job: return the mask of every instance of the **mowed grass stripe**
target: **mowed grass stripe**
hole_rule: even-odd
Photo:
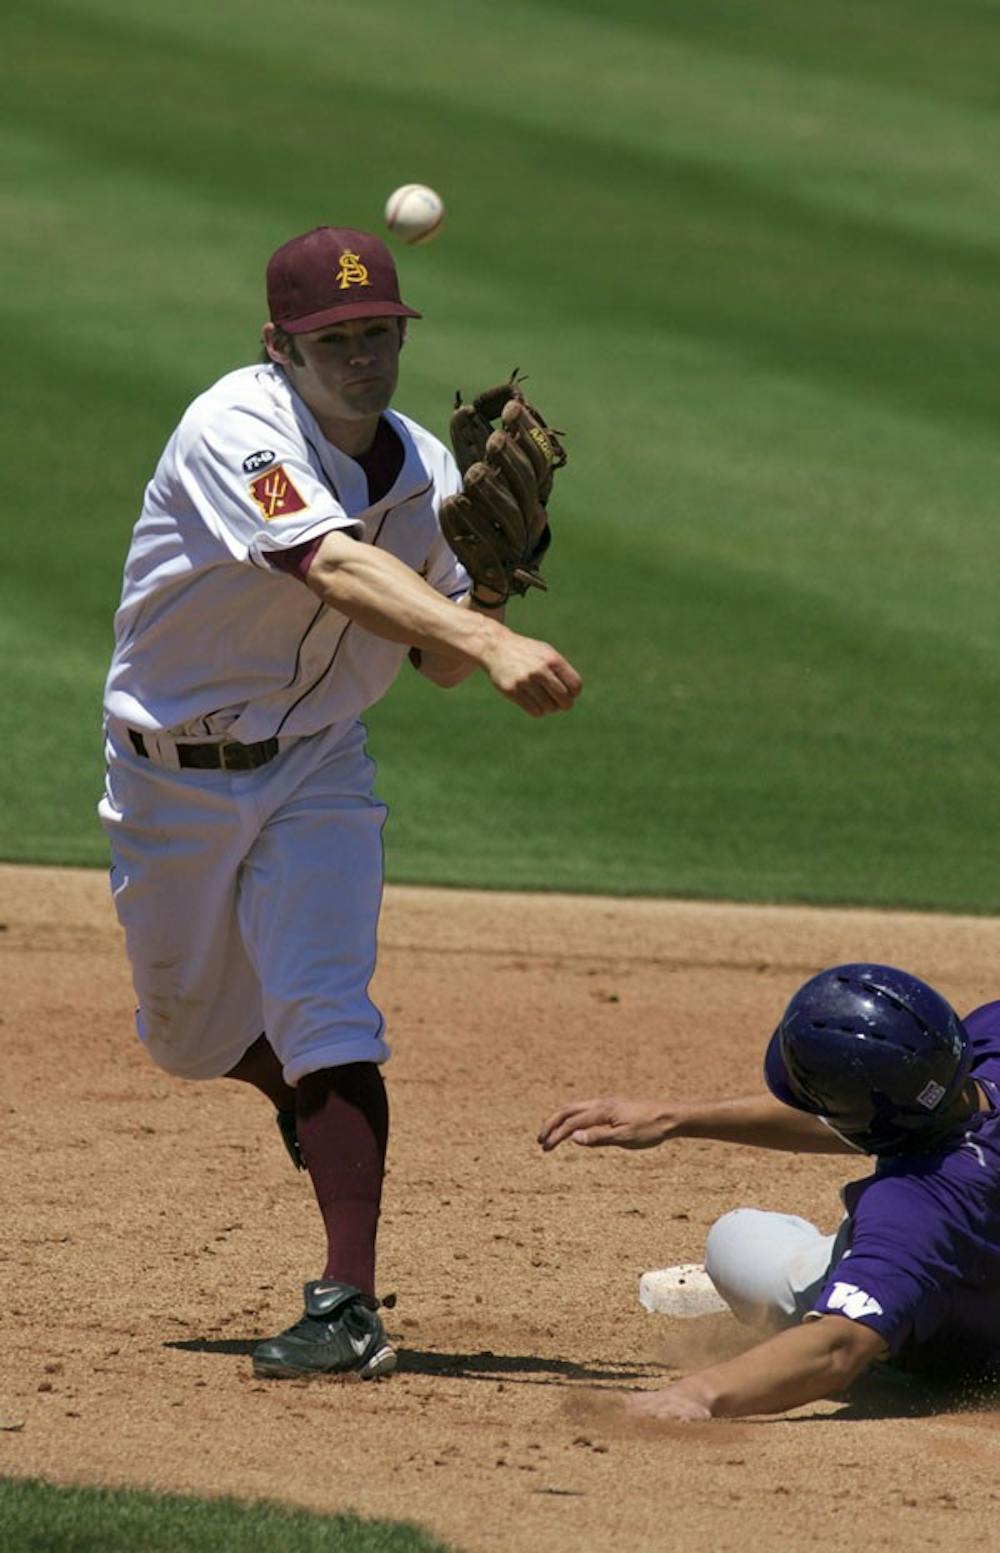
[[[995,51],[1000,40],[1000,0],[951,0],[946,8],[934,0],[844,0],[834,10],[793,0],[760,0],[751,7],[734,0],[668,0],[619,0],[615,7],[615,20],[650,35],[666,27],[672,39],[692,39],[698,47],[714,46],[745,59],[770,65],[776,58],[805,77],[838,73],[845,79],[886,91],[895,88],[915,89],[961,104],[995,105]],[[545,11],[578,24],[583,16],[601,20],[607,12],[602,0],[544,0]]]
[[[511,207],[534,240],[511,271],[497,317],[515,300],[528,320],[578,319],[582,307],[641,309],[650,327],[739,346],[754,361],[842,379],[865,397],[894,398],[927,414],[994,420],[992,324],[1000,323],[995,275],[997,226],[984,213],[981,237],[992,229],[993,244],[911,230],[818,205],[806,195],[739,171],[724,157],[650,154],[637,145],[621,151],[603,138],[611,125],[621,134],[616,97],[603,114],[591,110],[575,135],[542,123],[518,141],[491,172],[496,208],[454,228],[436,268],[442,300],[449,292],[450,270],[477,268],[507,235]],[[66,94],[61,108],[76,156],[85,144],[94,165],[171,187],[228,189],[231,201],[246,205],[245,181],[232,173],[247,166],[247,144],[238,130],[246,89],[234,100],[211,84],[219,80],[219,55],[195,53],[174,62],[185,97],[212,104],[206,120],[194,115],[186,125],[191,155],[178,157],[175,95],[147,95],[142,68],[134,73],[136,129],[126,141],[90,93]],[[454,130],[455,107],[446,100],[367,81],[337,89],[338,113],[347,125],[387,125],[398,114],[438,129],[442,141]],[[189,306],[193,292],[207,309],[212,297],[229,290],[223,276],[201,271],[196,250],[168,265],[149,256],[148,271],[174,282],[159,305]],[[478,169],[496,145],[511,142],[511,118],[490,114],[482,102],[463,136],[469,165]],[[74,276],[89,277],[86,243],[65,245],[64,298],[73,300]],[[272,89],[294,94],[324,87],[324,71],[311,80],[288,64],[288,79],[273,71]],[[134,233],[110,266],[134,274]],[[247,305],[259,309],[259,291],[245,279],[237,288]],[[287,210],[297,196],[294,179],[283,183],[281,201]],[[99,251],[109,223],[88,228]],[[152,80],[161,64],[159,49],[149,49]],[[567,231],[573,248],[569,268],[562,235]],[[112,45],[99,31],[87,46]],[[526,268],[533,284],[516,286]],[[367,156],[380,149],[365,137]],[[248,254],[245,276],[257,275]],[[22,112],[15,98],[7,112]]]
[[[638,29],[618,7],[613,18],[575,22],[572,47],[567,49],[563,20],[538,3],[511,7],[509,26],[534,44],[517,64],[522,90],[512,98],[506,71],[496,66],[493,38],[482,30],[476,8],[429,3],[426,22],[409,42],[407,82],[387,79],[380,47],[399,7],[379,3],[337,20],[336,42],[324,35],[322,6],[296,7],[317,31],[315,45],[305,58],[294,31],[260,41],[270,16],[262,6],[181,7],[137,17],[132,6],[51,4],[20,19],[22,92],[58,89],[58,117],[74,117],[122,155],[134,147],[193,184],[228,172],[235,156],[247,174],[246,149],[264,138],[275,155],[302,147],[307,165],[330,155],[327,142],[317,148],[315,118],[270,111],[279,98],[312,101],[340,153],[363,165],[406,125],[421,152],[422,105],[438,104],[447,118],[466,113],[465,135],[496,117],[524,132],[564,132],[579,146],[645,152],[666,163],[679,156],[791,186],[805,200],[853,205],[888,227],[938,199],[950,234],[968,196],[977,239],[989,230],[1000,196],[990,170],[1000,134],[993,101],[982,105],[938,96],[932,71],[917,85],[869,84],[837,71],[828,46],[839,29],[809,14],[814,66],[822,62],[824,75],[811,76],[783,53],[784,34],[770,34],[766,64],[741,52],[739,27],[705,32],[697,45],[683,32],[683,14],[657,7],[657,24]],[[144,110],[124,138],[92,80],[115,53],[128,57],[130,70],[119,77],[118,100]],[[979,6],[981,58],[998,42],[997,9]],[[455,28],[462,69],[440,45],[434,18]],[[539,160],[538,183],[573,175],[573,163]],[[177,161],[174,147],[189,137],[198,139],[202,153],[192,165]],[[919,39],[907,6],[879,7],[883,20],[889,10]],[[294,166],[278,187],[265,179],[265,194],[280,198],[295,184]],[[512,135],[489,172],[500,177],[519,137]],[[168,119],[172,135],[150,134],[159,114]],[[786,7],[764,5],[754,15],[778,12],[784,25]],[[245,182],[231,182],[232,194],[246,198]],[[337,167],[337,182],[352,178],[352,168]],[[17,108],[16,80],[7,101]]]
[[[396,875],[458,884],[493,870],[524,886],[543,877],[555,888],[664,893],[726,896],[732,890],[749,899],[852,900],[963,909],[971,884],[985,896],[993,890],[991,855],[970,845],[970,825],[990,831],[995,808],[967,730],[988,725],[996,677],[944,657],[919,632],[869,628],[852,604],[839,609],[804,592],[780,599],[739,572],[681,567],[666,586],[622,560],[594,557],[629,612],[628,642],[605,641],[590,656],[591,681],[575,717],[525,737],[510,718],[500,740],[486,690],[470,693],[471,708],[439,747],[427,748],[423,720],[427,696],[412,695],[380,711],[376,726],[386,794],[394,810],[387,843]],[[532,853],[526,867],[515,854],[496,861],[494,836],[523,831],[526,810],[545,821],[531,827]],[[454,846],[451,815],[473,811],[490,797],[489,829]],[[591,781],[593,743],[603,745],[604,785]],[[671,626],[670,657],[657,647],[665,618]],[[425,738],[417,771],[406,752]],[[420,848],[413,871],[405,853]]]
[[[497,59],[479,7],[373,5],[330,24],[325,8],[293,0],[276,44],[263,5],[182,6],[153,15],[107,1],[44,6],[14,36],[27,68],[0,108],[22,153],[5,199],[18,231],[14,284],[0,301],[9,329],[32,327],[21,420],[7,425],[8,459],[49,468],[44,520],[29,525],[8,577],[10,635],[23,699],[7,716],[14,798],[5,855],[104,859],[91,808],[100,780],[94,714],[127,536],[152,464],[183,403],[221,371],[250,358],[262,307],[261,260],[289,231],[329,217],[374,226],[389,188],[416,175],[442,185],[450,215],[439,243],[402,256],[405,290],[427,313],[407,344],[401,406],[443,431],[451,395],[524,365],[543,404],[570,432],[571,464],[561,479],[550,596],[517,604],[512,621],[557,642],[586,674],[587,692],[573,717],[534,726],[479,685],[446,698],[408,675],[371,721],[393,814],[387,840],[393,876],[461,882],[995,908],[1000,895],[967,844],[969,810],[987,820],[997,740],[988,715],[995,698],[995,386],[997,191],[989,172],[999,127],[966,41],[969,28],[989,47],[996,8],[962,9],[963,39],[933,27],[949,85],[936,90],[927,38],[889,56],[857,7],[798,26],[777,2],[754,12],[775,25],[767,57],[740,7],[692,7],[515,5],[504,21],[533,40],[518,66]],[[386,67],[385,37],[412,62],[406,90]],[[879,6],[885,28],[902,27],[904,6]],[[844,39],[855,32],[865,61],[853,72]],[[959,57],[969,62],[969,94],[954,90]]]

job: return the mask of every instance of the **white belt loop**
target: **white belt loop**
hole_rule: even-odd
[[[148,758],[156,764],[172,771],[181,770],[176,747],[176,741],[162,731],[151,732],[141,731]]]
[[[134,729],[141,736],[146,757],[141,756],[135,746],[130,725],[117,717],[109,716],[105,720],[106,731],[114,746],[132,758],[140,760],[147,759],[153,764],[174,771],[181,769],[174,740],[165,733]]]

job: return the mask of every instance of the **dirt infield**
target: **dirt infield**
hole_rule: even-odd
[[[918,969],[964,1009],[1000,992],[1000,921],[919,916],[392,889],[387,893],[376,987],[396,1051],[387,1073],[393,1112],[379,1287],[399,1293],[386,1325],[401,1347],[400,1373],[377,1386],[254,1382],[248,1356],[254,1342],[299,1314],[301,1282],[321,1271],[319,1223],[306,1181],[292,1172],[264,1103],[237,1084],[183,1085],[154,1070],[132,1037],[131,990],[103,874],[0,868],[2,1235],[0,1474],[281,1499],[314,1508],[414,1519],[464,1550],[731,1550],[988,1547],[1000,1502],[1000,1414],[986,1409],[922,1412],[893,1392],[810,1406],[782,1419],[640,1429],[617,1420],[613,1398],[740,1342],[728,1316],[683,1323],[647,1315],[636,1302],[637,1278],[645,1268],[698,1258],[710,1220],[736,1202],[795,1209],[832,1228],[844,1162],[689,1143],[638,1155],[565,1149],[543,1158],[532,1140],[540,1120],[564,1098],[611,1090],[692,1096],[756,1086],[763,1040],[789,992],[820,965],[869,956]]]

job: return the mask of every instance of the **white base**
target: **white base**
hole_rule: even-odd
[[[701,1264],[681,1264],[672,1267],[648,1271],[641,1276],[639,1283],[639,1299],[646,1311],[684,1318],[724,1311],[728,1308],[715,1288]]]

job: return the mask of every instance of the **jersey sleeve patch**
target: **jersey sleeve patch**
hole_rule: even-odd
[[[822,1302],[827,1313],[839,1313],[853,1320],[864,1321],[873,1317],[884,1315],[884,1309],[880,1302],[865,1290],[847,1282],[835,1281],[832,1288]]]
[[[279,464],[251,481],[249,488],[250,494],[266,521],[283,518],[306,508],[307,503],[295,486],[283,465]]]

